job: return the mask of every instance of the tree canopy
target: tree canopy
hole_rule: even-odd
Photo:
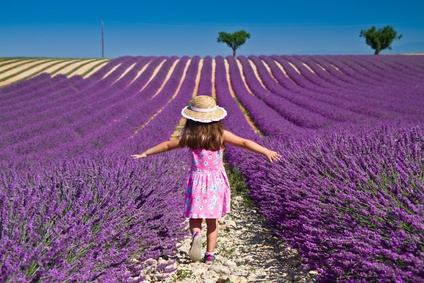
[[[361,30],[359,37],[365,37],[367,45],[371,46],[371,48],[375,50],[375,55],[379,54],[381,50],[387,49],[391,50],[391,45],[394,39],[398,40],[403,36],[401,35],[398,36],[396,31],[390,26],[385,26],[382,30],[381,28],[377,29],[374,25],[370,29],[366,30]]]
[[[236,57],[236,51],[239,47],[245,43],[247,39],[250,39],[250,34],[243,30],[242,30],[232,33],[220,32],[218,33],[219,35],[217,39],[217,42],[222,43],[226,43],[228,47],[230,47],[233,51],[233,56]]]

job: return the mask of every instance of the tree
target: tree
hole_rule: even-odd
[[[394,39],[398,40],[403,37],[401,35],[397,36],[397,32],[390,26],[386,26],[382,29],[377,29],[373,25],[370,29],[366,30],[361,30],[359,37],[365,37],[367,45],[371,46],[371,48],[375,50],[375,55],[377,55],[383,50],[387,48],[391,51],[391,45]]]
[[[247,39],[250,39],[250,34],[243,30],[241,30],[230,34],[232,33],[221,32],[217,33],[220,35],[217,39],[217,42],[222,43],[226,43],[228,47],[230,47],[233,51],[233,56],[236,57],[236,51],[239,47],[245,43]]]

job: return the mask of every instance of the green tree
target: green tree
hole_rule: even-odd
[[[250,34],[243,30],[242,30],[232,33],[220,32],[218,33],[219,35],[217,39],[217,42],[222,43],[226,43],[228,47],[230,47],[233,51],[233,56],[236,57],[236,51],[239,47],[245,43],[247,39],[250,39]]]
[[[382,29],[377,29],[373,25],[370,29],[366,30],[361,30],[359,37],[365,37],[367,45],[371,46],[371,48],[375,50],[375,55],[378,55],[382,50],[387,49],[391,50],[391,45],[394,39],[398,40],[403,37],[400,35],[398,36],[396,31],[390,26],[386,26]]]

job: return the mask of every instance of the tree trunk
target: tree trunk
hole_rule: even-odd
[[[233,57],[236,57],[236,49],[233,49]]]

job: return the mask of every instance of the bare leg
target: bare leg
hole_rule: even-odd
[[[209,252],[213,253],[217,242],[218,232],[218,220],[216,219],[206,219],[207,229],[207,252]]]
[[[190,218],[189,221],[190,233],[192,234],[197,231],[197,232],[201,233],[202,225],[202,219],[200,218]]]

